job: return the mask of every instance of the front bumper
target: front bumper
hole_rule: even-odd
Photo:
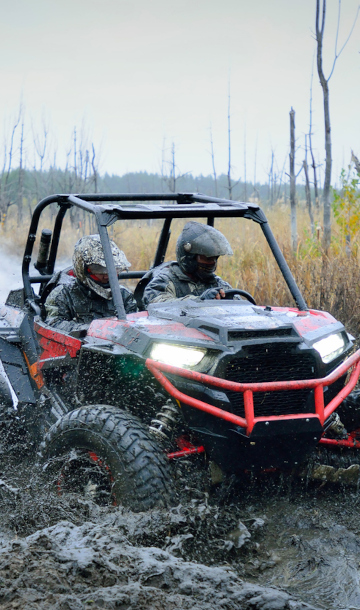
[[[197,372],[161,363],[151,359],[146,359],[146,366],[168,393],[176,400],[184,404],[236,425],[245,430],[248,437],[252,432],[255,425],[262,422],[281,421],[301,419],[318,419],[322,427],[327,419],[354,388],[360,375],[360,349],[353,354],[326,377],[314,379],[255,383],[237,383]],[[255,417],[253,396],[253,392],[264,392],[314,389],[315,413],[290,414],[277,416]],[[187,395],[176,388],[163,373],[166,373],[220,389],[235,392],[243,393],[245,417],[241,417]],[[349,377],[344,387],[325,407],[324,403],[324,387],[327,387],[349,372]]]
[[[356,385],[360,372],[360,349],[327,376],[318,379],[254,383],[237,383],[197,372],[172,366],[149,359],[146,362],[146,366],[163,387],[181,406],[190,429],[196,434],[202,446],[196,451],[205,451],[225,471],[238,473],[246,469],[256,471],[271,468],[291,467],[304,461],[322,439],[324,422],[352,390]],[[314,412],[262,416],[255,417],[253,392],[274,392],[290,390],[301,390],[305,388],[313,390],[315,407]],[[180,391],[165,375],[180,379],[183,388],[189,380],[190,386],[201,385],[204,389],[212,387],[222,391],[238,392],[243,394],[245,418]],[[347,379],[343,387],[325,407],[324,401],[324,389],[347,375]],[[178,457],[177,452],[169,457]]]

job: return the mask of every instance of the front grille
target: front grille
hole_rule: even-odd
[[[292,328],[284,328],[257,330],[251,330],[229,331],[228,334],[228,341],[242,340],[249,339],[259,339],[273,337],[277,337],[292,336],[293,332]]]
[[[294,348],[288,344],[275,343],[267,345],[256,345],[244,347],[240,355],[228,363],[225,374],[226,380],[242,383],[250,383],[312,379],[318,376],[314,357],[310,352],[295,353]],[[254,393],[254,409],[255,417],[275,415],[296,414],[304,412],[311,413],[315,412],[314,406],[313,391],[305,389],[306,390],[296,390]],[[243,394],[235,392],[226,392],[231,403],[233,412],[238,415],[244,417],[244,409]]]

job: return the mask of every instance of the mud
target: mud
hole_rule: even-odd
[[[198,480],[182,482],[184,491],[178,505],[169,510],[156,510],[146,513],[133,513],[120,507],[99,508],[89,499],[68,495],[58,496],[49,489],[40,467],[4,453],[0,475],[0,608],[58,609],[108,608],[173,610],[178,609],[210,610],[217,607],[226,610],[298,610],[307,608],[360,609],[360,590],[359,495],[356,489],[274,475],[240,481],[231,480],[206,493],[202,491]]]
[[[355,485],[342,485],[338,469],[332,478],[337,484],[322,481],[322,472],[317,482],[270,474],[258,479],[227,482],[212,490],[184,470],[180,474],[181,492],[176,506],[170,510],[136,514],[116,507],[101,509],[90,500],[68,495],[59,497],[48,486],[31,450],[29,459],[23,460],[24,452],[8,454],[6,444],[0,444],[0,608],[53,609],[118,608],[129,610],[214,610],[296,610],[313,608],[331,610],[360,610],[360,520],[359,491]],[[347,472],[351,461],[342,465]]]

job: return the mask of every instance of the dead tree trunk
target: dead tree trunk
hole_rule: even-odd
[[[19,161],[19,170],[18,191],[17,214],[18,222],[18,226],[21,226],[23,219],[23,202],[24,192],[23,169],[23,155],[24,133],[24,121],[22,121],[21,128],[20,140]]]
[[[13,127],[10,142],[8,160],[8,166],[4,181],[4,188],[5,202],[2,221],[5,227],[7,222],[8,216],[8,210],[11,204],[11,201],[9,189],[9,182],[10,174],[12,170],[12,160],[14,152],[14,141],[15,133],[21,118],[22,109],[20,105],[19,115],[17,121]]]
[[[246,168],[247,170],[246,147],[246,128],[245,126],[244,137],[244,201],[247,202],[247,175]]]
[[[306,201],[310,220],[311,232],[311,233],[314,237],[315,231],[314,219],[313,215],[311,197],[310,186],[308,172],[308,167],[306,159],[303,162],[303,167],[305,175],[305,187]]]
[[[175,145],[173,141],[172,145],[171,154],[171,160],[170,181],[170,191],[173,193],[177,192],[176,191],[176,175],[175,154]]]
[[[96,157],[94,144],[92,142],[92,157],[91,162],[93,173],[94,188],[94,192],[97,193],[98,191],[98,175],[97,168],[95,162],[95,157]]]
[[[95,159],[96,159],[96,154],[94,145],[92,142],[92,153],[91,164],[93,172],[94,193],[98,193],[98,172]],[[90,215],[91,217],[90,222],[91,232],[96,232],[96,220],[94,216],[95,215]]]
[[[331,211],[330,192],[332,163],[332,153],[331,130],[329,103],[329,94],[328,79],[325,78],[322,65],[322,50],[326,11],[326,0],[323,0],[321,24],[320,26],[320,4],[321,0],[316,0],[316,30],[317,52],[317,66],[318,74],[323,93],[324,118],[325,138],[325,174],[323,192],[323,221],[324,225],[323,242],[323,246],[326,253],[329,249],[331,240]]]
[[[212,128],[210,125],[210,135],[211,153],[212,165],[214,182],[215,190],[215,197],[218,197],[218,190],[217,177],[215,163],[214,153],[213,138],[212,132]]]
[[[297,249],[297,228],[296,205],[296,188],[295,165],[295,111],[291,107],[290,116],[290,153],[289,157],[290,165],[290,195],[291,217],[291,238],[292,248],[295,253]]]
[[[7,152],[6,141],[4,144],[4,153],[3,166],[1,171],[0,182],[0,224],[3,225],[4,221],[4,212],[6,204],[6,197],[4,196],[3,189],[3,184],[5,173],[7,158]]]
[[[228,99],[228,176],[227,174],[228,182],[228,189],[229,199],[232,200],[232,190],[231,169],[231,128],[230,107],[230,92],[229,90]]]
[[[331,243],[331,209],[330,194],[332,161],[332,156],[331,129],[329,103],[329,89],[328,84],[333,72],[338,58],[346,46],[353,32],[360,10],[360,6],[358,7],[352,27],[348,36],[339,52],[337,47],[340,21],[341,0],[339,0],[339,4],[337,28],[335,43],[335,52],[333,64],[328,78],[326,79],[323,72],[322,63],[322,57],[323,39],[325,26],[326,8],[326,0],[322,0],[322,9],[321,26],[320,23],[320,11],[321,0],[316,0],[316,18],[315,23],[317,47],[317,66],[320,83],[323,91],[324,118],[325,136],[325,173],[323,194],[324,210],[324,228],[323,245],[326,254]]]
[[[254,193],[260,202],[260,193],[256,186],[256,179],[257,161],[257,143],[258,141],[256,136],[255,150],[254,165]]]
[[[273,176],[274,168],[273,170],[274,160],[274,153],[272,149],[271,154],[271,162],[268,174],[267,196],[269,205],[272,206],[273,204]]]
[[[309,148],[312,161],[311,166],[313,170],[314,184],[315,205],[315,209],[318,210],[320,206],[319,195],[318,190],[317,167],[315,161],[312,144],[312,94],[313,72],[313,67],[312,69],[311,79],[310,92],[310,110],[309,133]]]

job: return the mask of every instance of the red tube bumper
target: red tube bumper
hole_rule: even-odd
[[[277,420],[313,418],[319,419],[322,426],[324,422],[354,388],[360,375],[360,350],[358,350],[327,376],[322,378],[306,380],[281,381],[257,383],[237,383],[197,372],[161,363],[151,359],[146,359],[146,365],[149,370],[169,394],[178,401],[246,429],[246,432],[249,436],[257,422]],[[302,389],[314,389],[315,407],[315,413],[308,413],[261,417],[255,417],[254,413],[253,392],[264,392],[294,390]],[[182,377],[221,389],[236,392],[242,392],[244,397],[245,418],[239,416],[189,396],[178,390],[174,386],[167,378],[164,373]],[[332,384],[347,372],[351,373],[343,389],[332,399],[328,405],[324,406],[324,393],[323,388]]]

